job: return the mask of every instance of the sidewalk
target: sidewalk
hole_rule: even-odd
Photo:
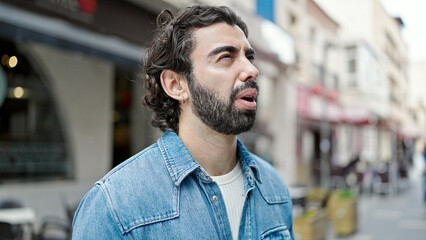
[[[359,197],[358,208],[358,230],[354,235],[344,237],[336,236],[330,223],[327,233],[327,240],[380,240],[384,239],[389,240],[400,240],[398,239],[409,240],[426,239],[426,204],[423,202],[422,187],[420,182],[410,182],[407,188],[396,195],[384,196],[363,196]]]

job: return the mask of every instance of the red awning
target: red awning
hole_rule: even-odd
[[[344,122],[347,123],[357,125],[369,125],[374,123],[374,122],[368,109],[362,107],[352,106],[346,106],[344,109]]]
[[[324,89],[321,85],[315,84],[311,89],[306,89],[298,86],[297,93],[297,108],[298,114],[304,118],[312,120],[323,120],[334,123],[343,122],[344,118],[343,110],[338,100],[337,93],[333,91],[328,91]]]
[[[367,125],[374,124],[374,119],[367,108],[360,106],[342,106],[338,100],[338,94],[334,91],[327,90],[318,83],[309,88],[297,87],[297,111],[300,116],[307,119],[321,121],[325,121],[333,123],[344,123],[356,125]]]

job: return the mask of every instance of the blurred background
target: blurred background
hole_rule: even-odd
[[[147,43],[152,37],[156,16],[164,7],[176,12],[181,8],[198,3],[231,6],[249,26],[249,39],[257,54],[256,65],[261,73],[258,79],[260,90],[257,121],[254,128],[240,137],[250,150],[270,162],[279,172],[289,187],[293,199],[294,231],[297,240],[322,239],[423,239],[426,233],[425,191],[422,187],[425,168],[426,120],[426,51],[425,47],[426,2],[421,0],[225,0],[218,1],[182,0],[0,0],[0,239],[68,239],[71,231],[71,221],[76,205],[93,184],[113,167],[154,142],[162,133],[150,126],[150,112],[140,103],[144,92],[140,66]]]

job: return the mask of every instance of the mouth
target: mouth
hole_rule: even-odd
[[[243,108],[250,109],[256,109],[256,105],[257,90],[253,88],[249,88],[244,90],[238,94],[237,95],[235,98],[236,102]]]
[[[256,99],[255,98],[254,96],[245,96],[247,97],[243,97],[240,99],[247,101],[252,102]]]

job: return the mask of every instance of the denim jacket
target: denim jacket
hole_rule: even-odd
[[[73,239],[79,240],[106,239],[210,239],[232,240],[232,236],[225,206],[219,187],[208,175],[206,171],[194,160],[188,150],[175,133],[167,131],[156,143],[117,166],[96,183],[94,187],[84,196],[76,212],[73,223]],[[281,178],[271,165],[246,150],[242,143],[238,139],[237,148],[244,175],[245,200],[240,222],[239,233],[239,239],[293,239],[292,224],[292,205],[288,190]]]

